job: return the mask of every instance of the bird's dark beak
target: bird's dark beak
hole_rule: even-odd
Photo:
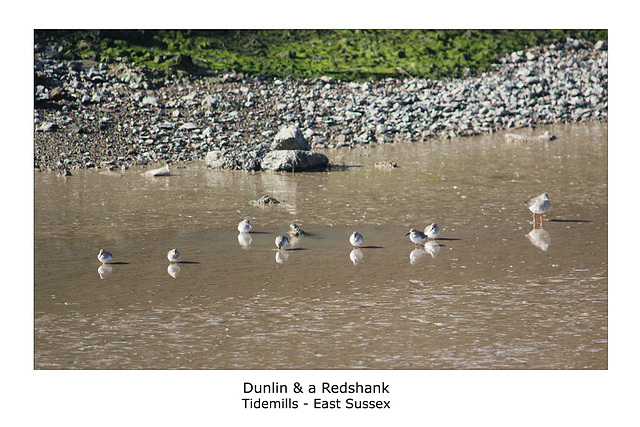
[[[404,235],[407,236],[412,233],[408,232],[408,233]]]

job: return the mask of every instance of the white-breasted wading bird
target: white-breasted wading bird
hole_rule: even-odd
[[[98,255],[98,260],[104,264],[107,264],[112,261],[113,257],[112,254],[104,249],[101,249]]]
[[[289,244],[289,240],[286,236],[282,235],[276,237],[275,242],[276,247],[280,250],[285,249]]]
[[[533,198],[527,202],[525,204],[533,214],[533,221],[534,229],[536,223],[535,218],[536,214],[540,214],[540,225],[542,228],[543,214],[546,213],[550,208],[550,201],[547,193],[544,193],[539,196]]]
[[[440,229],[436,223],[431,224],[425,228],[424,233],[427,237],[431,239],[435,239],[439,236],[440,232]]]
[[[167,257],[170,262],[172,263],[177,262],[180,258],[181,255],[180,254],[178,250],[174,248],[167,253]]]
[[[252,227],[252,226],[250,223],[249,219],[245,219],[239,223],[237,228],[240,233],[248,233],[251,231]]]
[[[350,242],[352,246],[356,247],[360,247],[362,245],[363,241],[363,236],[355,230],[351,235],[349,239]]]
[[[404,236],[409,236],[411,241],[417,245],[415,246],[420,246],[427,238],[427,236],[422,232],[416,229],[412,229]]]

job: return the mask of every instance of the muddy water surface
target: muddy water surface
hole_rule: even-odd
[[[173,177],[147,177],[140,168],[119,174],[85,170],[66,178],[43,172],[35,174],[35,367],[39,369],[174,369],[301,369],[607,369],[607,125],[549,127],[558,139],[548,143],[506,143],[502,135],[427,143],[409,143],[325,152],[335,167],[329,172],[293,174],[218,171],[196,164],[173,170]],[[532,228],[532,216],[523,202],[546,191],[553,205],[540,228]],[[411,227],[422,229],[433,221],[443,229],[439,239],[418,250],[405,235]],[[274,237],[287,231],[292,221],[309,233],[281,254],[275,250]],[[347,238],[354,229],[365,236],[362,250],[353,252]],[[103,268],[95,256],[102,247],[114,253],[113,264]],[[238,236],[237,222],[249,217],[254,227],[249,236]],[[257,206],[248,202],[267,194],[281,201],[279,205]],[[179,264],[170,266],[165,253],[175,247],[183,254]],[[399,167],[392,170],[375,168],[376,162],[395,161]]]

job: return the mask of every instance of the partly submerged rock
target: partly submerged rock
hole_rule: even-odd
[[[298,125],[293,125],[282,129],[276,134],[273,142],[270,147],[271,150],[310,150],[310,145],[304,137]]]
[[[103,176],[114,177],[123,177],[124,175],[120,173],[115,172],[111,170],[105,170],[98,173]]]
[[[399,167],[396,162],[392,161],[386,161],[382,162],[377,162],[375,163],[375,167],[381,169],[392,169],[397,168]]]
[[[507,133],[504,137],[507,142],[546,142],[554,140],[555,136],[550,133],[549,131],[545,131],[543,134],[535,136],[530,135],[526,135]]]
[[[250,171],[256,171],[260,170],[260,157],[262,154],[262,150],[257,149],[246,151],[222,150],[212,150],[207,153],[205,157],[205,163],[207,167],[214,169],[241,170]]]
[[[279,201],[274,198],[273,198],[268,195],[265,195],[260,198],[256,200],[252,200],[248,203],[253,204],[275,204],[280,203]]]
[[[171,175],[171,172],[168,165],[164,165],[166,166],[159,168],[150,170],[145,172],[145,175],[152,176],[167,176]]]
[[[263,170],[276,171],[290,171],[292,172],[319,169],[326,167],[329,162],[327,157],[323,154],[310,151],[298,150],[276,150],[268,153],[261,159],[261,167]]]

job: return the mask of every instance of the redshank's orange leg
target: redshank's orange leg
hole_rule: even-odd
[[[542,229],[543,215],[543,214],[540,214],[540,226]]]

